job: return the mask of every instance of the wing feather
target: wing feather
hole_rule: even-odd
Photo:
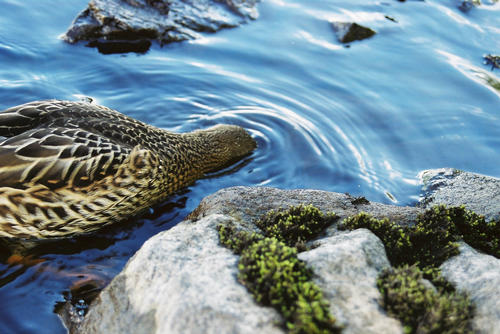
[[[80,129],[57,127],[55,128],[43,128],[30,130],[6,140],[0,143],[0,186],[17,187],[24,187],[35,183],[42,184],[52,189],[68,185],[84,186],[96,180],[115,173],[117,168],[132,151],[132,147],[117,144],[102,136]]]

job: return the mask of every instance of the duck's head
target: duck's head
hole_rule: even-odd
[[[212,172],[228,166],[246,156],[250,154],[257,146],[256,142],[246,130],[239,126],[222,124],[203,130],[194,132],[193,134],[202,135],[205,146],[205,158],[204,165],[206,166],[205,173]]]

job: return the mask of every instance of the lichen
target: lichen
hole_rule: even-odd
[[[335,318],[329,313],[329,306],[320,289],[312,280],[312,271],[297,257],[298,251],[296,247],[303,248],[306,241],[310,240],[319,234],[336,219],[334,214],[325,215],[319,210],[312,206],[296,206],[285,210],[271,211],[256,223],[261,229],[264,234],[245,231],[238,231],[235,226],[231,224],[217,226],[221,243],[236,253],[241,254],[238,265],[238,279],[252,294],[258,303],[275,308],[284,317],[286,329],[291,333],[338,333],[341,329],[335,325]]]
[[[332,213],[323,214],[319,209],[311,205],[300,205],[296,206],[292,206],[287,209],[271,210],[255,223],[263,232],[267,237],[274,237],[291,247],[296,247],[300,250],[305,250],[305,242],[314,238],[324,231],[326,227],[332,225],[337,219],[336,215]]]
[[[474,310],[467,296],[457,292],[449,292],[439,288],[435,290],[425,282],[423,274],[417,266],[406,266],[385,270],[379,277],[377,284],[382,295],[384,308],[389,314],[401,320],[404,325],[405,333],[472,333],[470,322]]]

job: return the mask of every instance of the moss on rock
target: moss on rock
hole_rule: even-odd
[[[470,321],[472,317],[473,307],[466,295],[457,292],[451,283],[442,277],[439,266],[450,257],[459,253],[456,241],[462,239],[473,246],[494,255],[498,256],[499,244],[499,228],[496,222],[486,223],[483,217],[461,207],[448,208],[439,204],[419,215],[414,226],[404,226],[385,219],[380,220],[364,213],[345,219],[340,225],[341,229],[367,228],[380,238],[385,246],[388,257],[395,269],[386,270],[379,277],[378,285],[383,297],[383,306],[389,314],[401,320],[407,333],[471,333]],[[425,284],[425,279],[429,280],[433,285]]]
[[[318,286],[312,282],[312,273],[297,256],[298,252],[297,247],[304,248],[306,241],[310,240],[319,234],[336,219],[334,214],[325,215],[319,210],[312,206],[296,206],[285,210],[271,211],[256,223],[263,231],[264,235],[255,232],[239,231],[231,224],[218,226],[219,236],[222,244],[241,255],[238,265],[238,279],[253,295],[258,302],[264,305],[271,306],[281,313],[285,320],[285,327],[292,333],[338,333],[341,329],[335,325],[335,319],[329,312],[329,305]]]
[[[274,237],[292,247],[296,247],[300,250],[305,249],[305,242],[314,238],[324,231],[326,227],[330,226],[338,219],[334,213],[323,214],[319,209],[311,205],[301,205],[297,206],[292,206],[287,209],[271,210],[255,223],[263,232],[267,237]]]
[[[472,333],[470,322],[472,317],[473,309],[469,300],[466,295],[455,292],[447,292],[441,289],[435,290],[424,281],[423,273],[415,266],[407,266],[386,270],[381,274],[377,283],[383,298],[383,306],[389,314],[401,320],[404,325],[405,333]]]
[[[272,306],[282,314],[286,321],[286,327],[293,333],[331,333],[337,331],[334,325],[335,319],[328,312],[328,303],[324,298],[318,286],[311,281],[312,274],[310,270],[306,268],[305,264],[297,258],[297,250],[274,238],[265,238],[243,250],[238,266],[239,271],[238,278],[254,296],[260,304]]]

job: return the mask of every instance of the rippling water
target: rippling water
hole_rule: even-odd
[[[96,102],[162,128],[183,132],[222,123],[237,124],[249,129],[260,145],[253,155],[233,168],[201,180],[142,218],[105,231],[94,237],[71,241],[64,245],[42,250],[38,255],[45,262],[27,267],[0,264],[0,333],[63,333],[64,329],[54,313],[55,303],[63,301],[71,286],[85,279],[108,282],[145,240],[179,221],[195,207],[203,197],[221,188],[236,185],[271,186],[286,188],[312,188],[363,195],[371,200],[402,205],[413,205],[418,197],[417,173],[424,169],[449,166],[499,177],[500,132],[498,122],[500,115],[499,73],[482,63],[482,55],[500,52],[500,3],[489,3],[465,13],[456,8],[460,1],[447,0],[407,1],[262,0],[259,20],[242,27],[205,35],[203,39],[160,47],[155,44],[147,54],[105,55],[83,45],[67,45],[57,37],[64,32],[78,12],[86,6],[88,0],[63,0],[25,1],[1,0],[0,9],[0,110],[33,100],[53,98],[74,100],[89,96]],[[373,38],[346,46],[338,43],[329,24],[333,20],[346,21],[353,20],[379,32]]]

